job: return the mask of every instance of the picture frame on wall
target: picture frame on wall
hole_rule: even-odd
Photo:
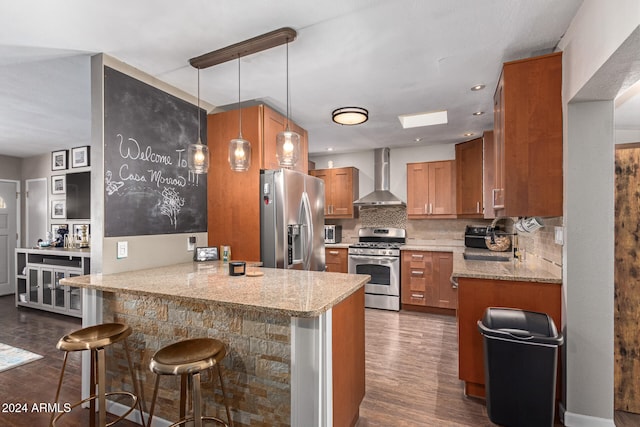
[[[68,233],[68,224],[51,224],[51,232],[54,237],[54,238],[58,236],[59,232],[59,229],[66,229]]]
[[[86,167],[90,165],[89,156],[89,146],[84,146],[71,149],[71,167],[74,168]]]
[[[66,217],[66,200],[62,199],[60,200],[52,200],[51,203],[51,218],[54,219],[65,219]]]
[[[67,170],[68,150],[60,150],[58,151],[53,151],[51,161],[52,161],[51,168],[52,171],[59,170]]]
[[[51,194],[65,194],[66,190],[66,175],[55,175],[51,177]]]
[[[86,226],[87,228],[87,237],[90,236],[90,224],[73,224],[73,235],[75,235],[76,241],[81,241],[82,239],[82,226]]]

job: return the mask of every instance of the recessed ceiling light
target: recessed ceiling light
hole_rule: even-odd
[[[435,125],[440,124],[444,124],[448,123],[447,112],[446,110],[433,112],[402,115],[398,116],[399,119],[404,129],[410,128]]]
[[[333,147],[329,147],[328,146],[327,151],[332,151],[335,149]]]
[[[464,133],[465,138],[466,137],[475,135],[474,134],[473,132],[466,132],[468,133]]]
[[[484,111],[477,111],[472,114],[475,116],[479,116],[484,114]]]
[[[485,85],[483,84],[479,84],[474,86],[471,88],[471,91],[477,91],[481,90],[485,88]]]
[[[419,142],[422,141],[422,138],[418,137],[414,139],[415,142]]]

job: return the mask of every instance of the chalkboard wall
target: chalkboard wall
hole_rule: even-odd
[[[196,175],[188,171],[186,154],[188,145],[197,141],[198,119],[198,110],[196,106],[113,69],[104,67],[105,85],[104,91],[105,105],[104,135],[105,189],[105,237],[200,232],[207,232],[207,202],[206,175]],[[200,109],[201,139],[206,145],[206,110]]]

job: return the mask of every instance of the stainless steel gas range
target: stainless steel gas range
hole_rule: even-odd
[[[371,281],[365,285],[365,307],[375,308],[399,311],[400,307],[400,246],[406,242],[406,230],[395,228],[360,228],[359,233],[359,242],[348,247],[348,273],[367,274],[371,276]]]

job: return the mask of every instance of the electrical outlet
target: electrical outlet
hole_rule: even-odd
[[[119,241],[121,242],[117,242],[117,259],[127,258],[128,254],[128,242],[126,241]]]
[[[554,239],[555,243],[559,245],[563,245],[564,241],[563,236],[563,227],[559,226],[555,226],[557,227],[554,227]]]
[[[195,250],[196,244],[196,237],[194,236],[189,236],[187,242],[187,251],[191,251]]]

